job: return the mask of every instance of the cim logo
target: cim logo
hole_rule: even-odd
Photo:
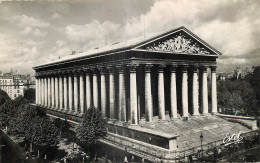
[[[241,131],[237,134],[230,135],[230,133],[227,133],[225,138],[223,140],[224,146],[228,146],[227,145],[240,143],[243,139],[244,138],[239,135],[241,135]]]

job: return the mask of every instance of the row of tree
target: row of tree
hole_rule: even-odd
[[[60,135],[64,132],[68,133],[70,126],[68,122],[60,119],[51,120],[46,114],[45,110],[40,107],[30,105],[31,99],[30,101],[21,96],[15,99],[16,100],[11,100],[5,92],[0,90],[0,120],[2,127],[7,127],[9,134],[13,134],[24,139],[24,142],[28,148],[32,146],[37,150],[41,150],[41,153],[45,153],[48,151],[52,151],[56,149],[59,142]],[[87,149],[96,142],[96,140],[103,137],[107,134],[106,127],[106,120],[102,117],[101,112],[97,109],[93,108],[89,108],[85,113],[83,118],[83,122],[79,124],[76,128],[76,138],[79,140],[74,140],[75,142],[79,142],[81,146],[85,147]],[[66,136],[70,136],[67,133]],[[56,154],[53,151],[52,154]],[[49,158],[53,156],[48,156]]]

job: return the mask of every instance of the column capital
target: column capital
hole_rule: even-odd
[[[166,66],[167,65],[161,64],[159,65],[158,66],[158,72],[163,72],[163,71]]]
[[[107,68],[105,67],[100,67],[102,66],[98,67],[98,71],[99,70],[101,74],[105,74],[107,72]]]
[[[79,76],[83,76],[85,71],[82,69],[78,71]]]
[[[127,64],[127,68],[128,67],[130,72],[136,72],[136,70],[139,65],[137,64]]]
[[[182,73],[183,72],[187,72],[187,71],[189,67],[188,65],[182,65],[181,68]]]
[[[199,67],[201,71],[206,72],[207,72],[207,70],[208,66],[204,65],[206,66],[201,66]]]
[[[113,73],[114,71],[115,66],[111,65],[110,65],[106,67],[108,68],[106,69],[110,72],[108,73]]]
[[[116,68],[118,68],[119,73],[123,73],[125,66],[123,65],[116,65]]]
[[[211,70],[211,72],[216,72],[217,66],[215,64],[214,66],[210,66]]]
[[[91,70],[93,73],[93,74],[97,74],[99,72],[98,68],[94,67],[92,67]]]
[[[170,68],[171,72],[176,72],[176,68],[179,66],[176,65],[170,65]]]
[[[198,71],[199,66],[197,65],[191,65],[190,68],[192,71],[192,72],[197,73]]]
[[[146,72],[150,72],[152,67],[154,66],[150,64],[146,64],[145,66],[144,64],[144,71]]]
[[[67,71],[61,71],[61,73],[59,73],[59,77],[64,77],[67,76],[65,77],[69,76],[71,72]]]
[[[91,69],[88,67],[84,67],[83,70],[83,72],[87,73],[85,74],[90,74],[91,73]]]
[[[64,72],[64,75],[71,76],[73,76],[73,70],[69,69],[70,70],[66,70],[66,72]],[[61,77],[62,75],[63,73],[61,73]]]

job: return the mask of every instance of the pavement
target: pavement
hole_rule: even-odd
[[[255,163],[256,162],[260,162],[260,145],[259,145],[255,147],[250,149],[240,151],[240,152],[237,153],[239,154],[234,154],[221,160],[218,161],[222,162],[244,162],[243,158],[244,158],[245,155],[254,155],[256,159]]]

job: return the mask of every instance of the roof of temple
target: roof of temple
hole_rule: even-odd
[[[83,52],[77,53],[63,57],[57,60],[53,61],[34,67],[34,68],[43,67],[50,65],[66,62],[73,60],[80,60],[81,58],[90,57],[103,54],[107,55],[124,51],[128,50],[139,51],[139,50],[144,51],[168,52],[175,53],[183,53],[190,54],[194,53],[202,55],[208,54],[211,55],[221,55],[221,53],[194,34],[184,27],[179,27],[179,28],[151,36],[147,37],[141,37],[129,40],[116,43],[106,46],[98,48],[91,49],[87,51]],[[182,43],[181,47],[185,42],[185,46],[190,48],[186,51],[179,51],[172,49],[171,44],[178,42],[178,39]],[[180,35],[175,35],[175,37],[169,37],[177,33]],[[180,32],[182,32],[186,36],[181,36]],[[197,47],[199,43],[202,47]]]

